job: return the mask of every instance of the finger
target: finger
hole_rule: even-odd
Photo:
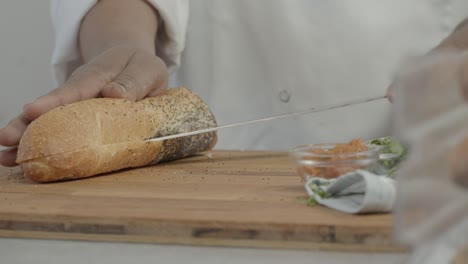
[[[468,57],[466,56],[465,55],[465,60],[462,62],[460,70],[460,83],[462,90],[462,92],[464,99],[468,101]]]
[[[448,163],[451,174],[456,182],[468,188],[468,137],[463,140],[457,145],[449,151],[448,159]]]
[[[8,167],[13,167],[19,165],[16,163],[17,153],[17,147],[13,147],[5,150],[0,151],[0,165]]]
[[[18,145],[23,134],[30,122],[23,114],[21,114],[10,122],[7,126],[1,129],[0,130],[0,145],[5,146],[14,146]]]
[[[393,83],[387,88],[386,95],[387,99],[392,103],[394,102],[393,91],[394,93],[394,85]]]
[[[96,97],[99,95],[103,87],[107,84],[124,69],[133,52],[128,49],[118,49],[105,52],[88,63],[75,70],[67,81],[62,85],[47,95],[39,98],[31,104],[27,104],[23,109],[26,116],[31,120],[33,120],[52,109],[62,105]]]
[[[165,64],[160,58],[141,52],[137,52],[131,58],[125,69],[114,78],[111,83],[110,83],[103,88],[102,92],[105,97],[121,98],[125,98],[132,101],[136,101],[157,92],[160,89],[167,88],[168,76],[167,68]]]

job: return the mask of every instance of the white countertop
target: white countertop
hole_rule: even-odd
[[[56,264],[62,263],[73,264],[97,263],[101,264],[146,263],[187,263],[194,264],[201,263],[205,264],[216,263],[228,264],[235,263],[249,264],[254,263],[283,264],[306,263],[337,264],[342,263],[351,264],[356,263],[377,264],[394,264],[401,263],[404,258],[404,254],[378,253],[348,253],[340,252],[260,249],[223,248],[140,244],[111,243],[66,241],[0,238],[0,264],[23,264],[30,263],[39,264],[43,263]]]

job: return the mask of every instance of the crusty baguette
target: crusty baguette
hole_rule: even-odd
[[[30,124],[24,134],[19,145],[17,161],[21,166],[25,175],[39,182],[46,182],[87,177],[126,168],[139,167],[164,161],[173,160],[211,149],[216,143],[217,136],[214,132],[159,142],[145,142],[146,139],[217,126],[214,117],[205,103],[194,93],[184,88],[169,89],[164,95],[144,99],[136,103],[121,99],[96,98],[59,107],[41,116]]]

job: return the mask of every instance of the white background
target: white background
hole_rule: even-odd
[[[24,104],[54,88],[49,63],[53,47],[53,32],[49,16],[49,2],[45,0],[1,0],[0,5],[0,117],[0,125],[3,126],[11,118],[17,115]]]

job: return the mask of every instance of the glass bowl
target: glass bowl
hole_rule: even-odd
[[[290,151],[289,156],[291,160],[295,163],[297,171],[302,178],[306,181],[312,178],[321,178],[332,179],[356,170],[367,170],[378,175],[383,175],[387,173],[387,169],[381,164],[381,161],[396,159],[398,155],[383,153],[380,152],[382,148],[381,146],[366,144],[368,150],[343,153],[331,153],[330,150],[335,148],[338,144],[311,144],[297,147]]]

